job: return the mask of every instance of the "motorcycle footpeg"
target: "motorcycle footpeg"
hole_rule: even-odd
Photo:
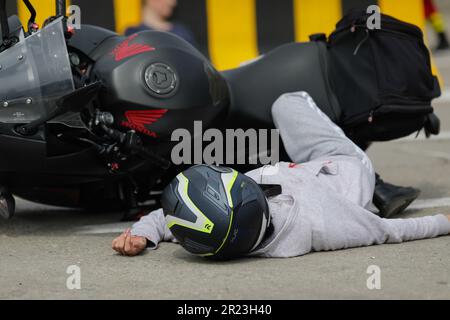
[[[10,193],[6,191],[0,190],[0,218],[2,218],[8,220],[12,218],[15,212],[15,202],[14,198],[11,193]]]

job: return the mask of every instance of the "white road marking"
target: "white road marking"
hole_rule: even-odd
[[[407,209],[410,210],[421,210],[426,209],[439,208],[450,207],[450,196],[445,198],[428,199],[424,200],[417,200]]]
[[[450,131],[443,131],[437,136],[431,136],[430,138],[426,138],[425,134],[422,131],[417,137],[417,133],[415,133],[411,135],[401,139],[395,140],[394,141],[406,142],[425,141],[445,141],[450,140]]]
[[[442,93],[441,97],[435,100],[438,102],[450,102],[450,88],[446,88]]]
[[[435,151],[429,150],[425,151],[418,149],[414,149],[404,146],[399,148],[402,152],[408,153],[412,155],[416,155],[424,157],[434,158],[443,160],[448,161],[450,161],[450,153],[445,152],[441,151]]]
[[[89,225],[77,228],[75,231],[76,234],[85,235],[93,235],[116,234],[120,234],[126,229],[132,226],[133,223],[129,222],[125,222],[123,223],[117,223],[97,225]],[[445,198],[426,199],[420,200],[416,200],[412,205],[408,207],[407,211],[412,210],[420,210],[438,208],[445,208],[450,207],[450,197],[443,197]],[[372,211],[376,213],[376,208]]]
[[[75,232],[76,234],[85,235],[92,235],[113,234],[117,234],[121,233],[128,228],[129,228],[134,224],[131,222],[124,222],[122,223],[103,224],[97,225],[89,225],[77,228],[76,228]]]

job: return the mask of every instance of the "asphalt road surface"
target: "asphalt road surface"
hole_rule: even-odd
[[[224,263],[209,262],[189,255],[179,246],[172,244],[163,244],[159,250],[134,258],[124,258],[113,253],[110,247],[112,238],[129,225],[118,223],[120,214],[90,214],[78,211],[47,207],[19,200],[17,214],[11,222],[0,221],[0,299],[286,299],[357,299],[450,299],[450,236],[396,245],[386,245],[324,253],[315,253],[299,258],[282,260],[250,259]],[[439,213],[450,214],[450,52],[436,58],[447,87],[441,99],[436,104],[436,109],[443,122],[442,136],[428,140],[410,138],[392,142],[376,144],[370,149],[370,156],[374,161],[377,169],[387,181],[403,185],[412,185],[422,189],[422,196],[403,217]],[[380,272],[380,289],[370,290],[366,283],[371,274],[367,273],[369,266],[376,266]],[[79,274],[80,282],[73,280]]]

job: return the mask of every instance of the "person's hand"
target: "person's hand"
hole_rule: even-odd
[[[450,215],[447,216],[447,217],[450,222]]]
[[[147,245],[147,240],[145,237],[133,236],[131,234],[131,229],[126,229],[120,236],[113,240],[112,245],[113,250],[114,250],[120,254],[126,256],[130,256],[130,257],[138,255],[146,249]]]

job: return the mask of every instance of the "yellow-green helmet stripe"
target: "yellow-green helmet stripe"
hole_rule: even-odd
[[[227,232],[220,247],[216,250],[214,254],[216,254],[221,250],[229,236],[234,216],[234,208],[231,193],[231,191],[233,187],[238,176],[238,172],[234,169],[233,172],[229,174],[222,174],[221,178],[224,184],[226,192],[229,205],[231,209],[231,213],[230,220]]]
[[[188,194],[188,190],[189,182],[188,178],[181,173],[177,177],[179,182],[178,187],[178,191],[180,196],[188,207],[191,212],[195,214],[197,218],[195,223],[185,220],[169,215],[166,216],[166,221],[169,229],[176,225],[202,232],[209,234],[211,233],[214,227],[214,223],[195,205],[191,199]]]

